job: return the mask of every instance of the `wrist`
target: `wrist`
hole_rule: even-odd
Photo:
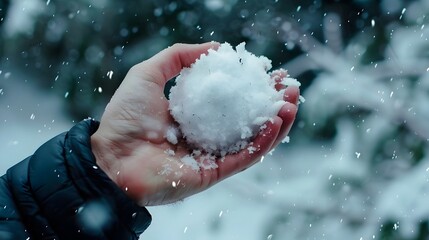
[[[115,165],[118,165],[115,159],[114,154],[111,153],[111,147],[109,147],[109,141],[103,137],[99,133],[98,129],[91,137],[91,146],[92,152],[96,160],[96,163],[115,184],[119,186],[117,176],[119,172],[119,168]]]

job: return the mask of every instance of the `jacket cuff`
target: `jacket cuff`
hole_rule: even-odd
[[[96,159],[92,152],[91,145],[91,135],[99,128],[99,122],[92,119],[87,119],[74,126],[67,134],[65,140],[65,149],[69,149],[65,154],[65,163],[68,169],[73,169],[69,172],[72,180],[75,184],[83,198],[96,201],[103,204],[107,204],[112,214],[116,215],[120,222],[126,225],[139,236],[151,223],[151,216],[145,207],[140,207],[119,188],[96,163]],[[84,206],[80,209],[83,215],[85,210]]]

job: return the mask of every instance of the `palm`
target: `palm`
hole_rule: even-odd
[[[168,142],[165,137],[167,129],[175,124],[169,112],[168,102],[163,93],[165,82],[178,73],[181,68],[189,66],[193,62],[212,45],[201,45],[182,52],[171,53],[167,56],[165,51],[158,55],[165,55],[166,61],[170,60],[171,64],[166,68],[166,63],[158,62],[161,57],[156,57],[133,68],[127,76],[103,114],[100,127],[95,136],[101,136],[111,155],[101,154],[96,154],[97,160],[112,179],[132,197],[142,205],[158,205],[177,201],[201,191],[229,176],[248,167],[254,163],[274,145],[287,134],[295,116],[296,110],[293,104],[286,105],[280,110],[279,114],[269,126],[253,140],[253,144],[258,147],[258,151],[252,154],[245,150],[235,154],[227,155],[223,161],[217,161],[218,168],[194,170],[189,166],[183,164],[181,160],[189,151],[190,147],[183,141],[175,145]],[[297,88],[290,88],[285,95],[285,100],[296,104],[297,98],[299,94]],[[155,65],[160,63],[158,67],[147,68],[150,64]]]

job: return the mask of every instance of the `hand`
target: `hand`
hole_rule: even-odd
[[[298,88],[290,87],[286,89],[284,97],[286,102],[277,115],[252,141],[257,150],[251,154],[245,149],[237,153],[228,155],[221,161],[217,161],[218,168],[194,170],[189,166],[183,164],[180,159],[189,153],[190,147],[183,140],[174,146],[166,140],[165,135],[167,129],[175,124],[168,110],[169,104],[163,93],[166,81],[179,74],[183,67],[189,67],[202,53],[207,53],[208,49],[218,47],[219,43],[207,43],[197,45],[177,44],[162,51],[151,58],[131,68],[127,75],[107,106],[101,120],[99,129],[91,136],[91,144],[97,163],[115,183],[133,199],[141,205],[156,205],[172,203],[204,190],[224,179],[247,168],[255,163],[285,137],[289,131],[295,118],[299,93]],[[175,151],[174,157],[165,152],[170,149]]]

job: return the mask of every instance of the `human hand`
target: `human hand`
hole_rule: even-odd
[[[219,43],[191,44],[177,44],[162,51],[151,58],[132,67],[107,106],[101,120],[99,129],[91,137],[92,150],[96,158],[97,163],[115,183],[133,199],[141,205],[145,206],[172,203],[204,190],[224,179],[251,166],[280,142],[288,133],[296,116],[299,91],[297,87],[287,87],[284,96],[285,103],[273,120],[266,123],[267,127],[262,130],[251,142],[257,150],[250,154],[246,148],[237,153],[226,155],[222,160],[216,161],[218,168],[195,170],[181,162],[181,158],[188,154],[191,149],[182,139],[178,144],[174,145],[166,140],[166,131],[175,123],[168,110],[169,103],[164,94],[164,86],[167,81],[180,73],[182,67],[189,67],[202,53],[207,53],[208,49],[218,47]],[[166,152],[172,148],[176,154],[172,156]]]

